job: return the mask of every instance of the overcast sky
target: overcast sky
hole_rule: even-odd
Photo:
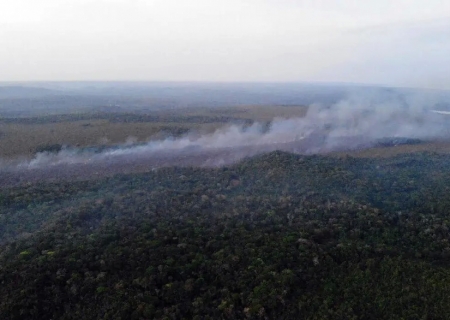
[[[313,81],[371,83],[404,86],[443,88],[450,89],[450,1],[424,0],[224,0],[10,0],[0,1],[0,81],[43,80],[123,80],[228,81]]]

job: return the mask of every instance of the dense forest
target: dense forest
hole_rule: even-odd
[[[0,319],[447,319],[450,312],[450,160],[448,155],[432,153],[404,154],[389,158],[364,158],[296,155],[277,151],[249,159],[232,166],[213,169],[167,167],[147,173],[120,175],[98,180],[32,184],[2,189],[0,194]]]

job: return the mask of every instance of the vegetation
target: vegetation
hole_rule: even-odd
[[[267,123],[278,117],[294,117],[304,116],[307,108],[298,106],[241,106],[243,107],[216,108],[186,108],[169,110],[125,111],[115,112],[107,111],[95,111],[89,112],[85,110],[69,114],[52,114],[28,117],[14,117],[0,118],[0,158],[13,158],[19,156],[31,156],[42,147],[62,145],[85,147],[90,147],[108,144],[112,145],[123,144],[130,138],[139,142],[144,142],[150,139],[164,138],[168,136],[177,137],[183,135],[192,130],[203,133],[213,131],[230,123],[248,125],[256,121]]]
[[[450,311],[450,245],[449,241],[450,211],[449,183],[450,169],[448,156],[431,153],[405,154],[390,158],[367,158],[310,156],[306,157],[280,152],[274,152],[247,160],[235,166],[217,169],[167,168],[143,174],[118,175],[108,179],[48,184],[32,184],[0,190],[0,209],[0,314],[2,319],[447,319]]]
[[[36,146],[35,152],[38,153],[46,152],[49,153],[57,153],[61,151],[63,147],[61,144],[53,144],[49,145],[41,145],[37,147]]]

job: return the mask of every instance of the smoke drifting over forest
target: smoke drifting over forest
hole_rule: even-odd
[[[429,102],[417,97],[412,97],[405,99],[381,99],[377,96],[356,95],[329,106],[314,104],[310,106],[305,117],[285,119],[275,119],[269,124],[255,123],[249,126],[229,124],[210,134],[201,135],[193,131],[179,138],[168,138],[140,144],[128,144],[100,149],[90,149],[64,148],[56,153],[43,152],[36,154],[33,159],[4,163],[2,171],[4,178],[13,173],[21,176],[20,180],[26,180],[27,174],[40,176],[73,177],[96,174],[102,175],[106,173],[142,171],[165,166],[207,166],[212,167],[230,164],[253,155],[276,150],[281,150],[303,154],[325,153],[335,151],[362,149],[374,146],[382,139],[416,139],[425,140],[444,139],[449,137],[448,116],[433,112]]]

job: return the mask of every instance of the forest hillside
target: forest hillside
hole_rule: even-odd
[[[449,181],[450,169],[448,156],[434,153],[405,154],[387,158],[366,158],[315,156],[302,156],[277,151],[249,159],[229,167],[210,169],[170,167],[140,174],[119,175],[101,180],[35,184],[3,189],[0,194],[0,284],[0,313],[3,319],[341,319],[445,319],[450,311],[450,245],[449,241],[450,211]]]

